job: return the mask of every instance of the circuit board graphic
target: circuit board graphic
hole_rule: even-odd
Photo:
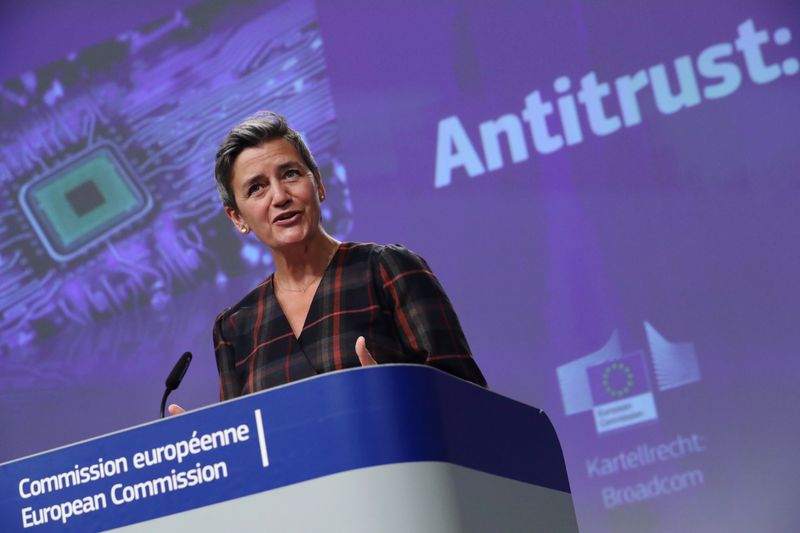
[[[153,205],[146,189],[139,186],[113,146],[100,144],[74,156],[62,166],[43,178],[23,184],[19,195],[20,203],[32,227],[50,256],[57,262],[65,262],[77,256],[94,243],[103,240],[116,231],[134,223],[148,212]]]
[[[0,354],[9,357],[18,349],[74,327],[82,327],[138,309],[162,309],[179,294],[204,284],[224,285],[231,278],[248,272],[267,275],[271,260],[266,247],[238,234],[225,216],[213,182],[213,159],[219,142],[233,125],[261,108],[281,112],[305,138],[320,167],[329,197],[323,205],[323,223],[330,233],[342,239],[351,231],[351,209],[344,167],[337,158],[337,134],[320,33],[312,1],[206,1],[157,22],[73,54],[60,61],[0,84]]]

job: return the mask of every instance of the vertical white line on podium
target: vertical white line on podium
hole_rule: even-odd
[[[261,412],[260,408],[254,411],[255,417],[256,425],[259,442],[259,447],[261,455],[262,462],[262,466],[266,468],[269,466],[269,461],[267,451],[265,438],[262,419]]]

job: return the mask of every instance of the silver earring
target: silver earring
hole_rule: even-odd
[[[239,229],[242,234],[245,234],[249,232],[249,228],[245,227],[247,226],[243,226],[239,228]]]

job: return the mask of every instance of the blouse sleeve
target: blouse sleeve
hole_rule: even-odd
[[[424,259],[401,245],[388,245],[379,249],[377,264],[377,280],[381,286],[379,291],[386,306],[391,312],[399,338],[406,352],[415,355],[417,360],[461,378],[485,387],[486,381],[473,358],[457,316],[450,301],[439,282]]]
[[[220,401],[224,401],[241,395],[242,388],[237,375],[235,363],[235,356],[232,344],[225,339],[223,332],[223,325],[227,311],[218,316],[215,322],[213,330],[213,338],[216,361],[220,380]]]

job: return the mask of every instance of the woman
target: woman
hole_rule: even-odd
[[[417,363],[431,365],[483,386],[487,384],[475,363],[449,299],[423,259],[400,245],[381,246],[363,243],[341,243],[326,233],[321,224],[320,205],[325,199],[325,190],[316,162],[298,133],[289,127],[283,117],[271,112],[261,112],[232,129],[216,154],[215,181],[227,215],[241,233],[252,233],[271,250],[276,271],[235,305],[221,313],[214,324],[215,351],[220,378],[220,399],[224,400],[329,371],[378,363]]]

